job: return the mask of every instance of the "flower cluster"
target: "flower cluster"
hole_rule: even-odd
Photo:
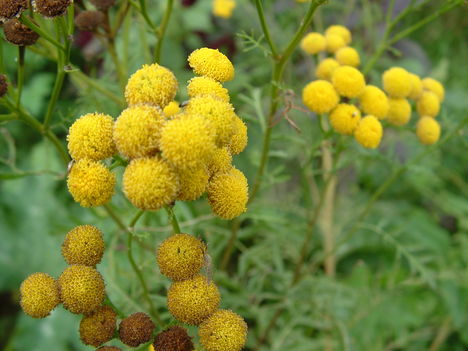
[[[189,234],[175,234],[163,241],[157,250],[156,257],[158,265],[162,274],[173,280],[168,292],[167,300],[169,312],[179,321],[186,324],[199,326],[200,343],[208,351],[224,350],[237,351],[242,349],[245,343],[247,334],[247,326],[243,318],[229,310],[219,309],[220,299],[220,294],[211,277],[200,274],[202,267],[211,264],[207,251],[206,245],[200,240]],[[193,345],[185,338],[184,350],[192,350]],[[159,350],[158,346],[162,338],[157,336],[153,345],[155,350]]]
[[[233,79],[235,69],[229,59],[217,50],[202,48],[193,52],[187,60],[197,75],[188,82],[187,90],[190,98],[182,107],[174,101],[178,86],[176,78],[170,70],[157,64],[145,65],[129,78],[125,91],[125,96],[128,106],[114,122],[112,117],[98,113],[86,114],[75,121],[69,130],[68,149],[74,161],[68,176],[68,188],[74,199],[83,206],[88,207],[103,205],[110,200],[114,191],[115,177],[102,161],[118,153],[129,161],[123,176],[123,192],[135,207],[146,210],[157,210],[176,201],[190,201],[198,199],[207,191],[209,203],[214,213],[221,218],[232,219],[245,211],[248,198],[248,185],[245,176],[232,165],[232,155],[242,152],[247,143],[247,127],[234,111],[228,92],[220,82]]]
[[[212,12],[214,16],[224,18],[230,18],[236,6],[236,1],[234,0],[213,0],[212,7]]]
[[[317,54],[325,50],[335,57],[324,57],[317,65],[315,74],[318,79],[309,83],[304,87],[302,95],[303,103],[312,111],[318,114],[328,114],[331,127],[338,133],[346,135],[354,135],[355,140],[365,148],[378,148],[383,135],[383,127],[381,121],[385,120],[389,123],[396,126],[403,126],[409,122],[411,115],[411,105],[408,99],[415,101],[417,111],[421,118],[416,127],[416,133],[421,143],[428,145],[438,141],[440,134],[440,127],[434,117],[438,114],[444,93],[444,88],[440,83],[431,78],[420,79],[417,75],[408,72],[399,66],[391,68],[382,74],[383,90],[374,85],[367,84],[364,75],[358,68],[361,63],[359,53],[353,48],[349,46],[353,37],[348,29],[339,25],[332,25],[325,30],[325,35],[316,32],[307,34],[301,42],[302,49],[309,54]]]

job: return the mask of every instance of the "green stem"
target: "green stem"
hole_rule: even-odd
[[[143,17],[145,21],[153,32],[155,33],[157,32],[157,28],[156,27],[151,20],[148,14],[147,10],[146,1],[144,0],[139,0],[139,7],[133,0],[129,0],[129,1],[140,13]]]
[[[224,252],[220,267],[221,271],[226,269],[233,251],[237,237],[238,229],[239,231],[241,221],[237,218],[232,221],[231,222],[231,234],[228,243]]]
[[[52,37],[45,31],[43,30],[30,19],[25,15],[23,14],[19,19],[22,23],[26,25],[31,29],[38,34],[44,39],[48,41],[59,49],[63,51],[65,51],[65,47],[62,45]]]
[[[53,113],[60,94],[62,89],[65,76],[65,72],[61,63],[59,59],[57,70],[57,74],[55,82],[51,96],[49,102],[44,120],[43,125],[44,130],[48,130],[51,122]]]
[[[75,78],[76,80],[80,81],[85,84],[89,87],[94,89],[98,91],[102,94],[116,103],[121,107],[125,107],[125,103],[124,100],[119,97],[118,96],[107,89],[93,79],[89,77],[79,70],[75,70],[71,72],[70,73],[71,77]]]
[[[162,45],[163,43],[166,31],[171,15],[173,7],[173,0],[167,0],[167,3],[165,12],[163,18],[159,27],[157,31],[158,41],[155,50],[155,62],[158,63],[160,62]]]
[[[182,233],[176,216],[173,209],[173,206],[168,205],[164,207],[168,215],[168,218],[171,223],[173,229],[173,233],[176,234]]]
[[[17,100],[16,105],[18,109],[21,103],[21,98],[24,80],[25,55],[25,47],[23,46],[19,46],[18,49],[18,63],[17,90]]]
[[[272,57],[276,60],[278,55],[277,52],[276,46],[273,41],[265,18],[262,2],[262,0],[255,0],[257,11],[260,22],[263,32],[268,44],[270,47]]]
[[[122,319],[126,318],[126,315],[119,309],[116,306],[110,299],[109,296],[106,296],[106,298],[104,302],[104,304],[109,306],[116,312],[118,316]]]

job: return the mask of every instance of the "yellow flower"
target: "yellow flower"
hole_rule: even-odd
[[[431,91],[437,95],[441,103],[442,101],[443,103],[445,96],[445,91],[443,85],[438,81],[432,78],[427,77],[422,80],[422,84],[425,91],[426,90]]]
[[[214,96],[223,101],[228,102],[230,101],[230,97],[227,89],[224,88],[220,83],[213,79],[208,77],[203,76],[201,77],[195,77],[191,79],[188,83],[187,89],[189,97],[193,97],[206,95],[210,95]]]
[[[237,155],[243,151],[247,145],[248,141],[247,127],[245,123],[237,115],[233,117],[234,133],[232,136],[228,147],[230,151],[233,155]]]
[[[68,232],[62,245],[62,254],[65,260],[69,264],[80,264],[90,266],[94,266],[101,261],[104,251],[104,242],[102,232],[97,227],[90,225],[80,225]]]
[[[359,123],[361,116],[359,109],[355,106],[350,104],[341,103],[331,112],[329,116],[330,122],[335,131],[341,134],[349,135],[353,134],[354,131]]]
[[[157,210],[164,206],[169,204],[174,201],[179,190],[179,183],[177,175],[171,168],[168,163],[163,160],[158,156],[150,158],[143,158],[132,160],[125,170],[123,177],[123,190],[125,195],[135,207],[145,210]]]
[[[341,48],[345,47],[346,45],[345,41],[343,39],[340,35],[334,34],[326,34],[325,36],[327,44],[326,50],[330,53],[334,53]]]
[[[65,308],[71,312],[77,314],[88,314],[96,310],[102,303],[105,297],[105,286],[101,274],[95,269],[91,267],[82,265],[71,265],[65,269],[58,279],[58,283],[61,299]]]
[[[410,74],[404,69],[400,67],[392,67],[383,73],[382,77],[384,90],[393,98],[405,98],[409,96],[412,91],[412,80]]]
[[[224,146],[228,145],[232,136],[235,131],[235,120],[234,122],[235,115],[233,106],[229,103],[220,100],[212,96],[207,95],[203,96],[198,96],[190,99],[188,104],[186,107],[186,113],[203,116],[209,123],[214,133],[215,141],[218,146]]]
[[[223,219],[233,219],[246,211],[246,207],[248,200],[248,185],[247,180],[242,172],[233,167],[232,167],[230,171],[225,173],[219,173],[213,176],[208,185],[208,200],[214,214]]]
[[[307,34],[306,34],[301,41],[300,45],[302,50],[309,54],[316,54],[320,52],[325,50],[327,43],[325,37],[321,34],[316,32],[312,32]]]
[[[207,76],[221,82],[232,80],[234,77],[234,68],[230,60],[223,54],[216,49],[212,49],[204,47],[196,50],[191,53],[188,58],[189,65],[197,75]]]
[[[411,73],[409,73],[411,81],[411,87],[412,85],[411,91],[408,97],[409,98],[415,100],[419,98],[423,90],[422,82],[420,78],[420,77],[415,74]]]
[[[431,145],[437,142],[440,137],[440,133],[441,129],[439,123],[434,119],[430,117],[423,117],[418,120],[417,126],[416,133],[420,142],[425,145]]]
[[[43,318],[49,315],[50,313],[60,302],[59,292],[56,280],[46,273],[34,273],[25,279],[20,286],[20,303],[21,307],[25,313],[34,318]]]
[[[187,280],[173,282],[170,287],[167,294],[167,302],[169,311],[178,321],[192,325],[198,325],[209,316],[216,311],[220,302],[220,294],[214,282],[209,282],[207,277],[199,274]]]
[[[178,87],[178,83],[173,73],[168,69],[157,64],[153,64],[149,65],[145,65],[131,76],[125,89],[125,97],[128,104],[133,105],[142,103],[155,105],[163,108],[174,99]]]
[[[349,30],[349,29],[344,26],[340,25],[331,25],[326,29],[325,33],[326,35],[330,35],[332,34],[340,36],[343,40],[345,44],[346,45],[350,44],[352,40],[352,36],[350,31]]]
[[[73,123],[69,130],[69,133],[67,137],[69,153],[74,160],[79,160],[85,158],[97,161],[105,159],[114,155],[116,150],[112,137],[112,133],[114,121],[112,117],[108,115],[96,113],[92,113],[82,116]]]
[[[67,182],[68,188],[75,201],[79,203],[83,207],[93,207],[103,205],[110,201],[114,192],[114,187],[116,182],[115,175],[107,168],[102,164],[96,161],[92,161],[87,159],[83,159],[76,162],[72,167],[68,175]]]
[[[163,112],[166,117],[170,117],[174,116],[179,113],[181,109],[180,108],[179,103],[176,101],[171,101],[169,104],[164,107]]]
[[[337,60],[336,60],[332,58],[326,58],[319,63],[316,69],[315,74],[319,79],[331,81],[331,78],[335,69],[340,66],[340,65]]]
[[[110,340],[113,338],[116,328],[116,314],[112,308],[108,306],[99,306],[92,314],[83,316],[79,328],[80,338],[85,345],[90,345],[97,347]]]
[[[116,121],[113,135],[115,143],[119,152],[130,159],[135,158],[149,156],[153,156],[158,150],[161,131],[165,121],[163,116],[157,108],[147,105],[134,105],[124,110]]]
[[[424,91],[417,101],[416,105],[418,114],[422,117],[423,116],[436,117],[440,110],[440,104],[439,99],[437,95],[431,91]]]
[[[389,98],[389,106],[390,106],[388,114],[388,121],[392,124],[398,126],[402,126],[408,123],[411,117],[411,107],[407,99],[401,98]]]
[[[211,176],[217,173],[224,173],[229,172],[232,166],[232,156],[227,147],[223,148],[217,148],[213,156],[208,165],[208,169],[210,176]]]
[[[358,51],[351,47],[343,47],[335,52],[335,57],[339,64],[344,65],[346,65],[354,67],[358,67],[360,64],[360,57]]]
[[[162,242],[158,248],[156,256],[158,265],[161,273],[170,279],[176,281],[181,281],[189,279],[197,275],[204,264],[204,257],[206,249],[206,246],[203,242],[192,235],[186,234],[174,234]]]
[[[360,95],[363,91],[366,85],[364,77],[362,73],[357,69],[353,67],[347,66],[340,66],[334,70],[332,77],[332,81],[333,85],[339,94],[346,97],[350,98],[354,98]]]
[[[368,115],[362,118],[354,132],[354,136],[358,143],[364,147],[373,149],[378,147],[382,138],[383,133],[383,129],[381,123],[376,117],[371,115]]]
[[[302,94],[302,99],[304,104],[312,111],[319,114],[323,113],[327,113],[331,110],[337,105],[339,101],[339,97],[337,93],[332,84],[327,81],[323,80],[317,80],[310,83],[304,87]]]
[[[218,310],[200,325],[199,332],[200,342],[206,351],[240,351],[244,346],[246,342],[248,328],[247,325],[241,316],[229,310]]]
[[[359,97],[360,105],[364,113],[372,115],[380,119],[385,119],[388,113],[389,108],[389,104],[388,99],[386,95],[382,90],[375,86],[371,85],[367,85],[364,89],[362,94]]]
[[[225,18],[230,18],[232,15],[232,13],[236,6],[236,2],[233,0],[213,0],[213,7],[212,9],[213,15],[218,17]]]
[[[179,171],[178,175],[180,187],[176,200],[187,201],[192,201],[197,199],[205,193],[209,178],[209,174],[206,166],[201,166],[200,168],[187,170],[188,171]]]

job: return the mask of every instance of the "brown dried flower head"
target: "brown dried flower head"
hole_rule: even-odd
[[[194,350],[194,346],[191,339],[186,330],[187,329],[177,326],[173,326],[159,333],[155,338],[153,345],[154,349],[158,351],[160,350],[169,351],[190,351]]]
[[[33,4],[35,11],[45,17],[51,18],[63,15],[66,11],[69,5],[71,4],[72,0],[34,0]]]
[[[13,44],[20,46],[27,46],[32,45],[36,42],[39,37],[39,35],[16,19],[11,19],[6,22],[3,27],[4,32],[6,40]]]
[[[23,11],[28,8],[28,0],[0,0],[0,20],[2,20],[11,19],[20,15],[22,11]]]
[[[94,31],[100,26],[104,23],[105,17],[103,13],[99,11],[82,11],[75,19],[75,23],[78,29],[82,31]]]
[[[143,343],[148,342],[151,338],[155,326],[151,319],[147,314],[140,312],[133,314],[121,321],[119,328],[119,332],[120,340],[125,344],[132,347],[136,347]]]
[[[113,338],[116,328],[116,314],[112,308],[108,306],[100,306],[97,310],[90,315],[84,316],[81,321],[79,329],[81,341],[85,344],[97,347],[110,340]]]
[[[98,10],[105,11],[109,9],[111,7],[115,5],[115,0],[90,0],[90,1]]]

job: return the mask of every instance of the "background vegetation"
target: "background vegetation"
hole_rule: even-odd
[[[205,201],[177,204],[175,210],[183,231],[200,235],[207,241],[214,265],[214,276],[223,296],[222,308],[230,308],[243,316],[249,324],[248,350],[467,350],[468,344],[468,188],[467,129],[459,127],[467,120],[467,20],[464,5],[439,17],[395,44],[395,49],[384,53],[368,76],[380,85],[379,74],[392,65],[402,66],[422,76],[429,75],[444,82],[447,94],[439,120],[442,126],[442,143],[428,149],[418,143],[412,128],[386,128],[383,143],[377,151],[365,150],[351,139],[341,140],[342,152],[337,167],[338,184],[332,228],[336,236],[336,274],[325,274],[321,219],[310,183],[314,176],[319,186],[325,185],[320,176],[321,138],[315,115],[302,112],[301,88],[313,78],[313,59],[296,50],[286,70],[280,93],[280,112],[291,107],[287,115],[301,128],[299,134],[284,119],[273,128],[270,157],[260,191],[238,223],[214,219]],[[63,165],[53,145],[20,120],[0,124],[0,294],[0,348],[7,350],[87,350],[78,339],[79,318],[58,307],[48,319],[35,320],[22,313],[18,304],[18,288],[24,277],[39,270],[58,276],[66,266],[59,249],[66,232],[78,224],[93,224],[104,230],[107,247],[103,262],[97,267],[105,278],[107,291],[114,303],[127,313],[148,310],[140,286],[126,258],[124,234],[102,208],[85,209],[74,203],[66,188]],[[174,71],[182,86],[177,100],[185,101],[184,83],[192,76],[184,60],[193,49],[203,46],[218,47],[233,59],[237,78],[227,84],[237,111],[249,126],[249,147],[234,161],[253,183],[259,165],[271,84],[271,63],[253,2],[239,0],[232,19],[212,18],[210,1],[200,0],[187,7],[176,1],[162,50],[160,63]],[[364,63],[374,54],[382,40],[387,2],[366,0],[329,1],[317,10],[311,28],[321,30],[334,23],[348,25]],[[68,126],[83,113],[98,111],[117,117],[123,106],[70,71],[53,117],[53,129],[64,142]],[[146,213],[135,230],[139,244],[134,246],[136,258],[145,275],[156,306],[166,321],[171,320],[164,303],[169,281],[160,275],[154,259],[155,246],[172,232],[164,212]],[[75,33],[70,61],[97,84],[121,99],[115,66],[107,49],[89,33]],[[36,50],[27,50],[23,106],[40,121],[44,118],[56,73],[55,63],[43,55],[41,43]],[[150,50],[157,42],[136,9],[131,6],[115,45],[125,77],[153,58]],[[264,1],[266,19],[273,38],[280,48],[287,45],[297,28],[308,4],[288,0]],[[424,1],[428,4],[408,15],[396,28],[401,30],[436,12],[445,1]],[[15,83],[18,49],[2,40],[2,59],[6,75]],[[136,211],[119,192],[113,198],[112,206],[126,224]],[[159,24],[166,3],[157,1],[148,6],[151,19]],[[311,239],[305,250],[300,279],[294,276],[305,238],[311,233]],[[413,1],[395,1],[394,17]],[[238,225],[231,257],[225,253]],[[376,201],[373,197],[389,179],[393,180]]]

